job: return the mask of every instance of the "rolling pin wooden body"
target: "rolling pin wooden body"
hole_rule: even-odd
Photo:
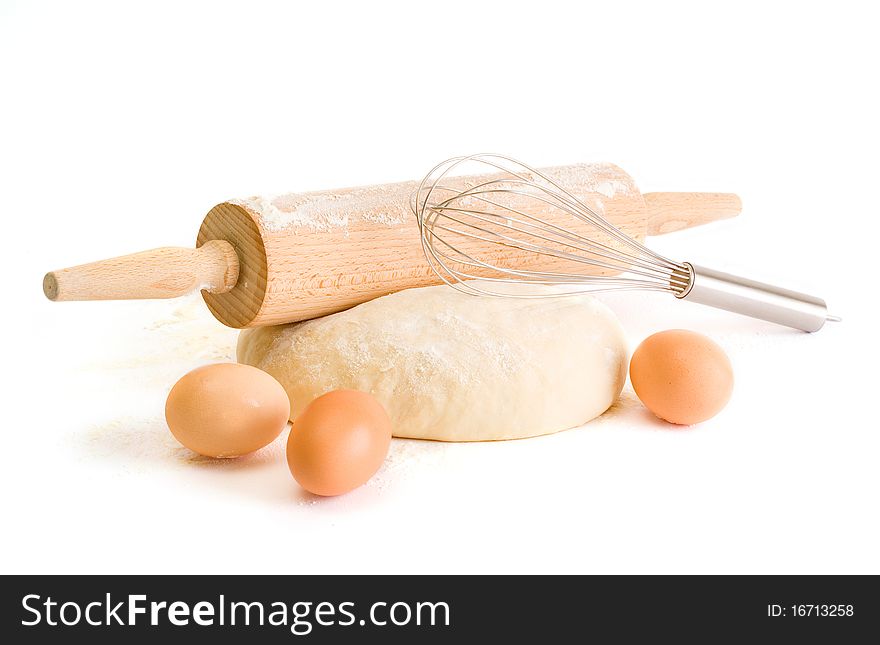
[[[51,272],[44,278],[44,292],[52,300],[122,299],[176,297],[200,287],[208,308],[221,323],[238,328],[263,326],[308,319],[340,311],[360,303],[402,289],[440,283],[423,255],[417,224],[409,202],[419,182],[404,182],[377,186],[226,201],[212,208],[203,221],[194,249],[160,249]],[[739,214],[740,202],[736,195],[720,193],[650,193],[642,196],[630,176],[612,164],[582,164],[541,170],[635,240]],[[552,270],[557,259],[486,244],[485,252],[522,254],[512,259],[533,270]],[[578,231],[578,223],[562,213],[539,213],[560,225],[594,238],[597,234],[590,226]],[[476,179],[460,176],[452,181],[463,185]]]

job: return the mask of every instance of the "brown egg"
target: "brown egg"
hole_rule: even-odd
[[[290,412],[289,400],[282,386],[270,375],[254,367],[235,363],[220,363],[200,367],[186,374],[174,385],[167,398],[165,411],[167,424],[175,438],[191,450],[210,457],[235,457],[254,451],[271,443],[285,428]]]
[[[370,394],[354,390],[336,390],[322,395],[310,403],[292,425],[287,446],[287,457],[290,470],[295,479],[303,488],[317,495],[328,496],[340,495],[364,484],[381,466],[388,452],[392,434],[391,422],[383,406]]]
[[[675,424],[689,425],[704,421],[714,416],[723,409],[731,396],[733,385],[733,373],[731,363],[721,347],[704,335],[686,330],[667,330],[653,335],[644,340],[635,351],[630,362],[630,377],[634,390],[644,405],[660,418]]]

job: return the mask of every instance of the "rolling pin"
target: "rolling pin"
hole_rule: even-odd
[[[396,291],[441,283],[424,258],[416,220],[410,209],[410,200],[419,182],[399,183],[269,197],[253,197],[222,202],[206,213],[193,248],[166,247],[53,271],[44,276],[43,291],[53,301],[173,298],[200,289],[207,307],[220,322],[234,328],[256,327],[298,321],[333,313]],[[724,193],[640,193],[631,177],[616,165],[601,163],[545,168],[543,172],[630,236],[642,242],[646,236],[662,234],[737,215],[742,207],[737,195]],[[543,265],[554,259],[518,251],[506,251],[523,254],[521,266],[536,270],[547,270]],[[554,223],[578,231],[578,224],[564,213],[540,213]],[[453,177],[449,183],[471,185],[484,177]]]

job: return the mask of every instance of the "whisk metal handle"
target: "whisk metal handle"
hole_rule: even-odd
[[[684,262],[690,272],[688,287],[676,297],[787,326],[809,332],[815,332],[822,328],[826,320],[840,320],[828,314],[825,301],[820,298]]]

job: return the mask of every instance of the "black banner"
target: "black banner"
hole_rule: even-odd
[[[447,642],[453,638],[488,635],[495,639],[557,641],[569,639],[611,641],[652,638],[682,642],[713,642],[735,636],[826,639],[830,642],[846,642],[853,636],[877,632],[879,595],[874,577],[818,576],[767,577],[757,576],[604,576],[594,577],[504,576],[482,577],[450,576],[240,576],[116,576],[86,577],[23,576],[3,578],[2,632],[6,643],[55,642],[79,637],[90,643],[117,642],[130,635],[161,638],[162,642],[230,642],[253,638],[260,642],[341,642],[376,638],[386,642]]]

